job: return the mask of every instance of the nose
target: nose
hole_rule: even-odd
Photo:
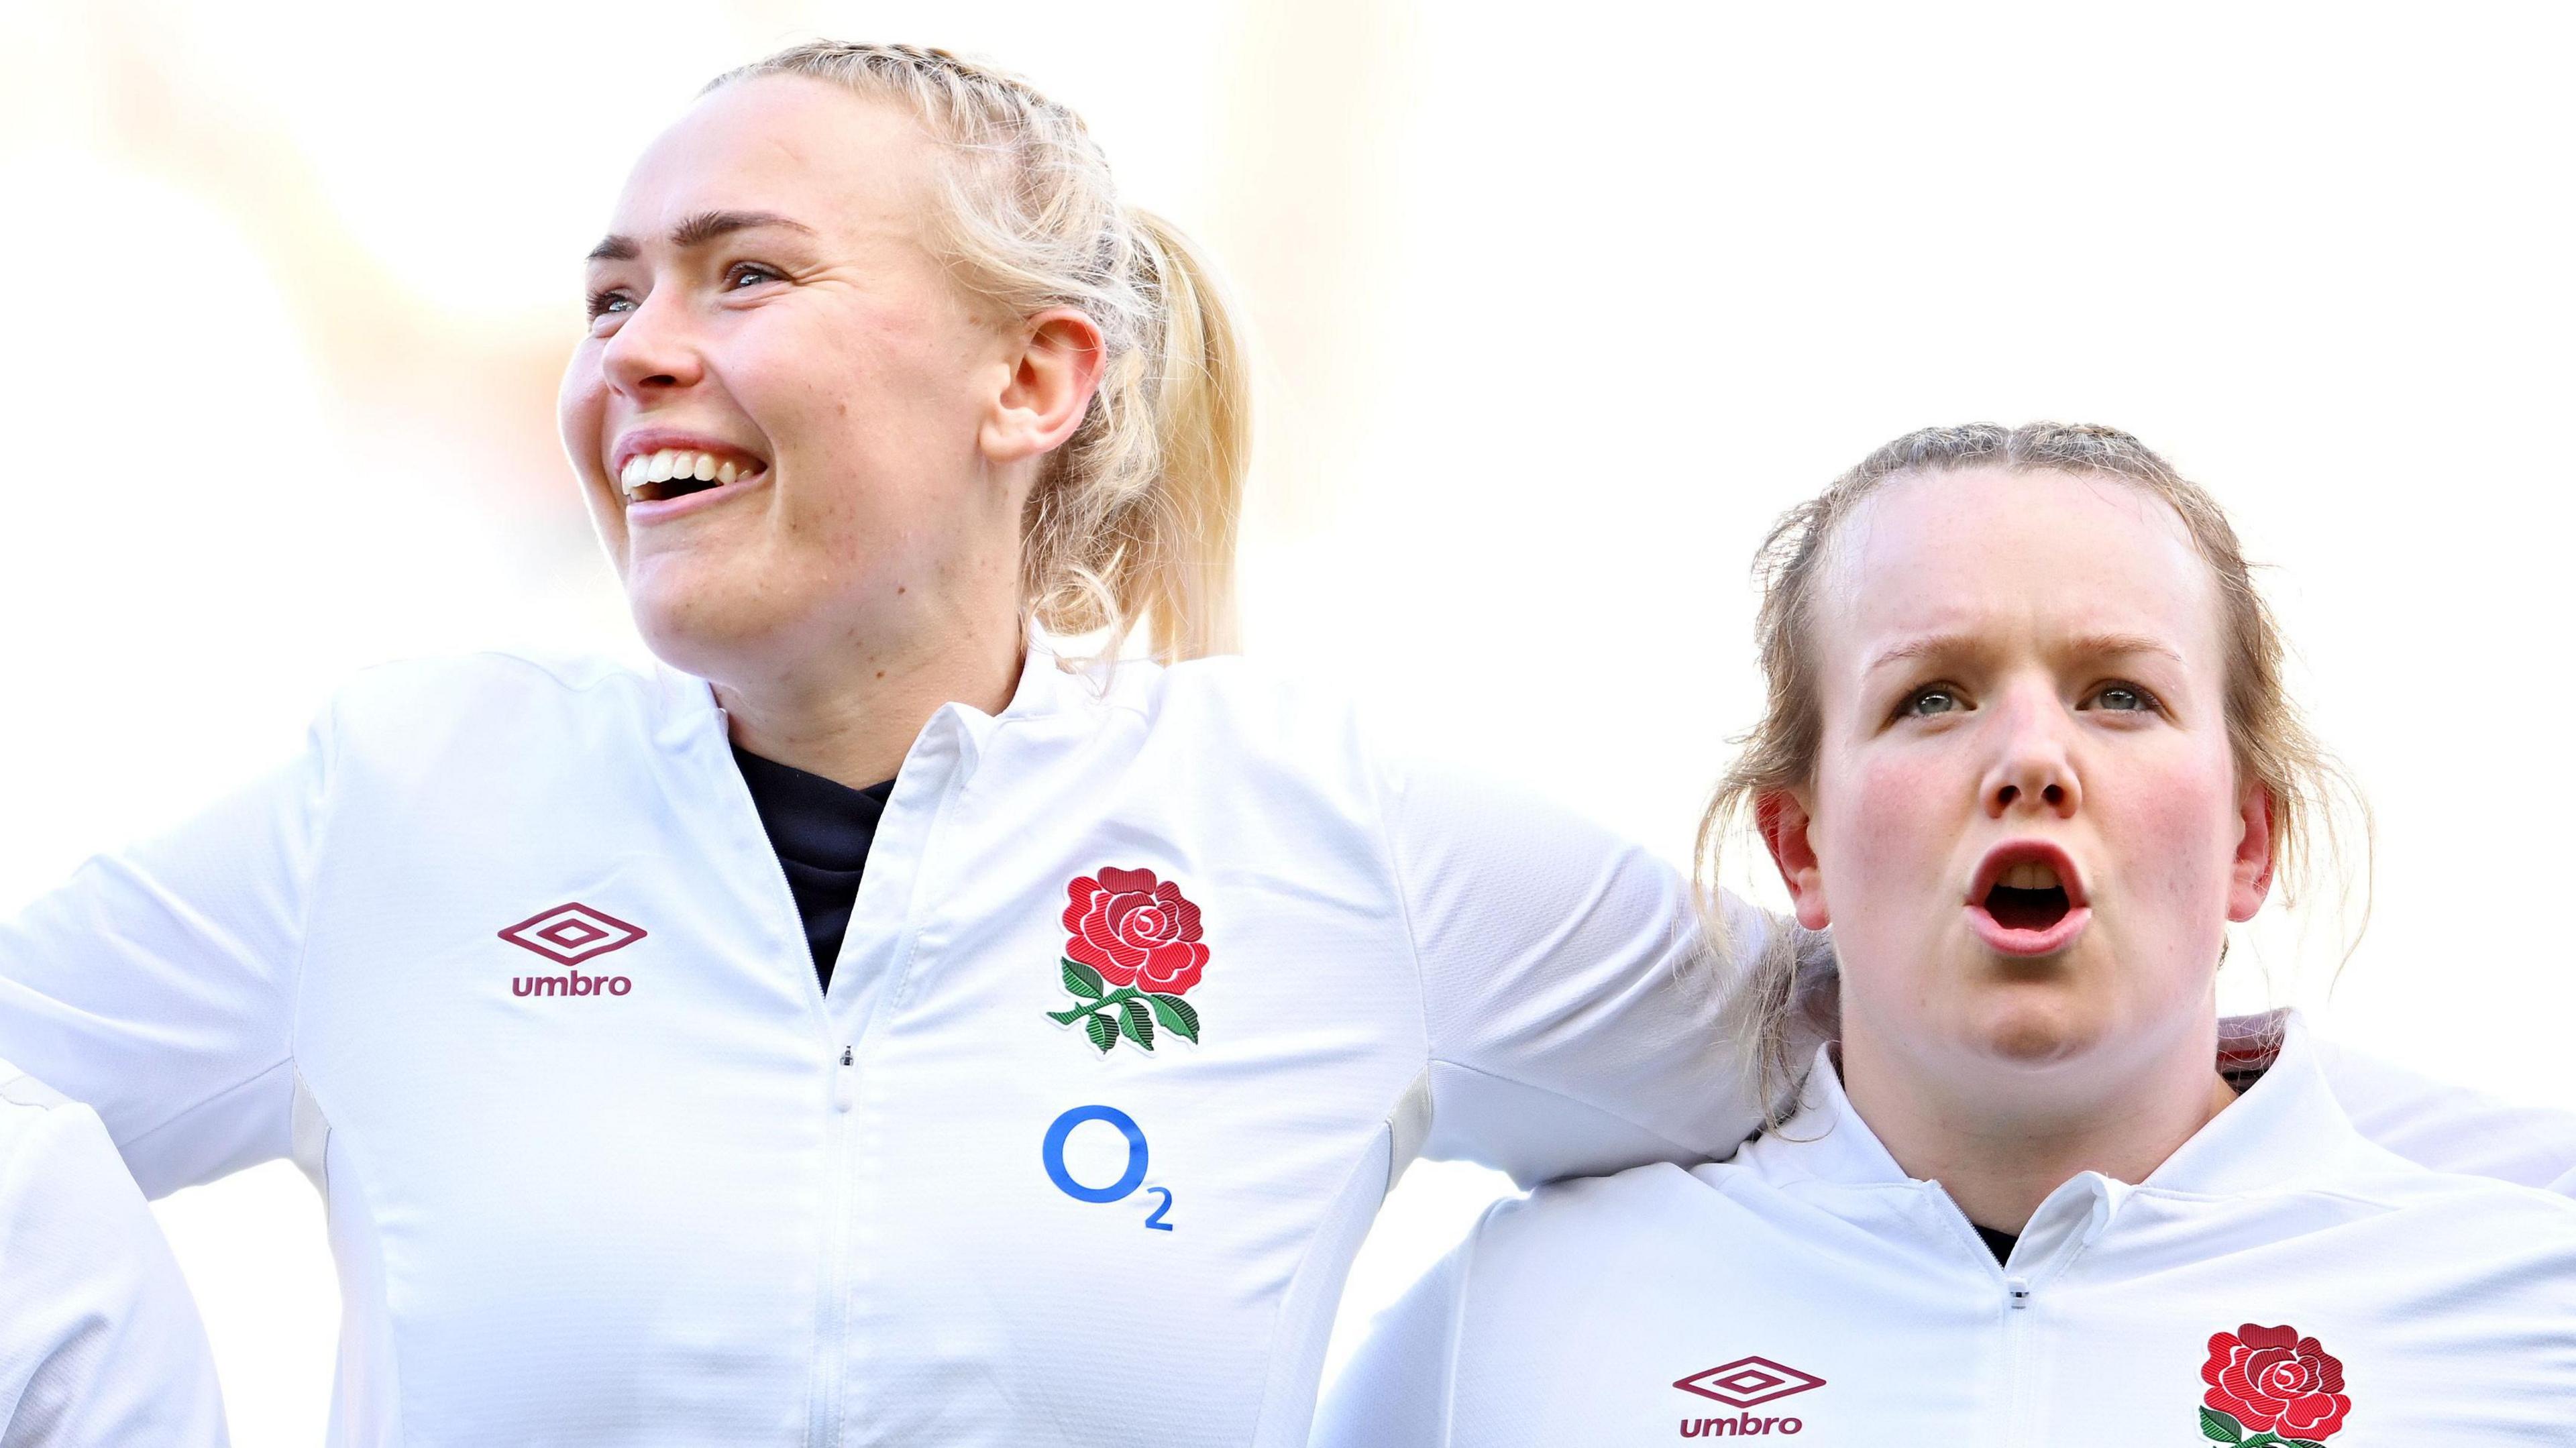
[[[2000,709],[1998,750],[1981,783],[1982,804],[1990,818],[2001,819],[2017,814],[2070,818],[2081,805],[2082,789],[2069,746],[2067,712],[2050,690],[2033,689],[2019,692]]]
[[[606,380],[613,389],[639,400],[663,391],[691,386],[703,376],[703,361],[685,301],[680,288],[654,288],[623,320],[602,348],[601,365]]]

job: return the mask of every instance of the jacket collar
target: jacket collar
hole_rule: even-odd
[[[1087,672],[1069,672],[1058,653],[1033,630],[1025,639],[1022,667],[1011,697],[997,716],[959,702],[944,704],[925,725],[921,739],[928,740],[936,734],[951,734],[978,743],[1004,721],[1044,718],[1097,703],[1098,690]],[[670,746],[692,743],[709,731],[724,734],[724,715],[710,683],[655,658],[651,669],[661,723],[656,740]],[[1151,668],[1132,660],[1125,668]]]
[[[2268,1071],[2164,1161],[2138,1188],[2204,1196],[2226,1196],[2280,1188],[2309,1180],[2370,1150],[2332,1094],[2304,1020],[2294,1011],[2285,1018],[2282,1046]],[[1798,1112],[1777,1132],[1767,1132],[1745,1147],[1741,1160],[1767,1176],[1852,1185],[1902,1184],[1912,1181],[1849,1102],[1827,1047],[1820,1047],[1805,1083]]]

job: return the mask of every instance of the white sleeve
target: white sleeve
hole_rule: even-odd
[[[1310,1437],[1310,1448],[1449,1448],[1456,1364],[1472,1258],[1483,1224],[1481,1217],[1476,1229],[1373,1321],[1370,1332],[1325,1396]]]
[[[1561,808],[1487,782],[1420,766],[1390,773],[1386,786],[1390,849],[1425,996],[1430,1118],[1420,1146],[1426,1156],[1475,1160],[1507,1171],[1523,1186],[1570,1176],[1606,1174],[1655,1160],[1693,1162],[1722,1156],[1743,1142],[1761,1118],[1741,1055],[1717,1030],[1733,976],[1702,948],[1687,884],[1664,862]],[[1742,940],[1758,941],[1761,926],[1750,911]]]
[[[2382,1148],[2438,1171],[2494,1178],[2576,1197],[2576,1113],[2510,1103],[2474,1090],[2446,1084],[2311,1033],[2311,1039],[2331,1088],[2357,1130]]]
[[[0,1111],[34,1117],[0,1133],[0,1448],[220,1448],[227,1441],[222,1408],[204,1333],[173,1258],[136,1186],[123,1170],[96,1116],[73,1102],[39,1105],[24,1077],[0,1087]]]
[[[289,1152],[293,1075],[289,1047],[292,1006],[324,784],[327,728],[318,725],[303,757],[160,838],[90,860],[62,886],[0,924],[0,1056],[97,1111],[139,1184],[153,1198]]]

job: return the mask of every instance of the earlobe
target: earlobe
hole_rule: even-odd
[[[1825,930],[1832,924],[1818,861],[1811,838],[1812,820],[1802,802],[1791,791],[1770,791],[1758,796],[1755,807],[1757,828],[1791,895],[1798,924],[1810,930]]]
[[[2273,802],[2267,787],[2249,786],[2240,805],[2240,836],[2233,861],[2228,919],[2239,922],[2250,920],[2259,912],[2271,889],[2276,861],[2273,836]]]
[[[1080,426],[1100,381],[1104,362],[1103,339],[1097,324],[1077,310],[1059,306],[1033,316],[1023,326],[1021,351],[1007,361],[1009,368],[979,430],[978,445],[990,462],[1008,463],[1042,455],[1065,443]]]

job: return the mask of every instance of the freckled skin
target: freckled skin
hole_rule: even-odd
[[[734,84],[701,99],[637,162],[607,229],[640,245],[639,257],[591,262],[589,288],[615,301],[575,351],[558,401],[563,440],[645,642],[663,659],[714,684],[740,744],[855,784],[888,777],[924,719],[951,699],[999,710],[1008,697],[1021,653],[1020,549],[1025,503],[1044,457],[1078,427],[1098,376],[1098,328],[1070,308],[1012,316],[963,287],[929,244],[942,154],[908,111],[808,77],[770,76]],[[617,438],[642,426],[668,427],[738,446],[769,462],[767,481],[705,508],[637,527],[605,469]],[[779,213],[811,230],[761,227],[682,249],[669,236],[684,218],[716,210]]]
[[[1010,338],[947,278],[921,235],[934,177],[931,147],[908,115],[803,78],[770,78],[716,92],[664,135],[637,164],[609,227],[644,244],[644,259],[597,266],[593,286],[622,284],[641,297],[633,311],[601,319],[569,367],[563,393],[563,428],[595,519],[649,643],[674,664],[715,675],[745,653],[797,651],[773,635],[837,623],[835,601],[893,573],[933,574],[956,557],[1000,549],[1016,559],[1018,516],[1000,489],[961,495],[955,480],[987,471],[974,449],[975,424]],[[604,455],[618,433],[642,423],[694,429],[748,446],[772,462],[768,495],[637,536],[605,472]],[[773,230],[721,240],[690,256],[662,246],[670,226],[695,211],[728,208],[775,210],[817,228],[817,238]],[[788,273],[793,280],[727,287],[723,269],[745,260]]]
[[[1804,876],[1782,855],[1806,924],[1832,927],[1843,964],[1846,1084],[1905,1099],[1894,1111],[2020,1114],[2029,1121],[2119,1108],[2125,1093],[2207,1093],[2215,1031],[2214,976],[2226,921],[2251,917],[2269,885],[2262,798],[2238,782],[2223,713],[2224,659],[2216,584],[2178,517],[2154,496],[2116,481],[2060,474],[1975,471],[1893,480],[1847,521],[1825,575],[1816,638],[1825,725],[1816,782],[1795,796],[1806,819]],[[2037,959],[2000,953],[1978,937],[1964,908],[1977,867],[1997,843],[2036,836],[2073,857],[2093,909],[2090,923],[2067,950]],[[1962,639],[1964,650],[1868,668],[1898,642],[1939,633]],[[2150,641],[2173,653],[2086,651],[2074,641],[2112,633]],[[1926,716],[1904,712],[1910,694],[1929,685],[1948,691],[1953,708]],[[2105,684],[2147,691],[2163,710],[2118,710]]]

